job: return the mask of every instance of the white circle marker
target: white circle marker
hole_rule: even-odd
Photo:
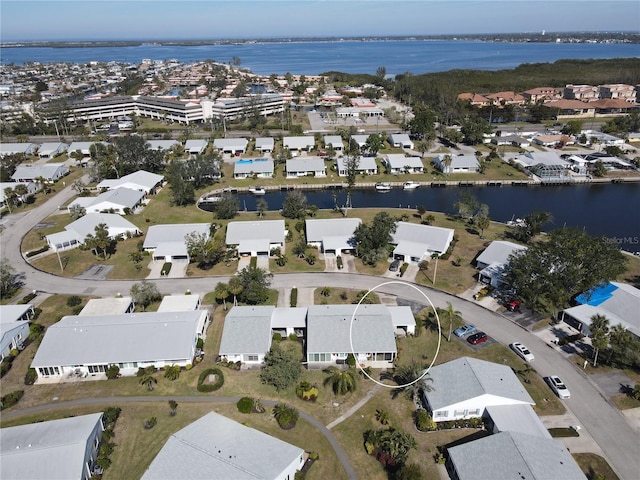
[[[441,326],[436,307],[425,293],[414,285],[404,282],[395,280],[393,281],[384,282],[373,287],[366,292],[362,297],[356,306],[352,315],[349,330],[349,337],[351,353],[356,360],[356,364],[363,374],[372,381],[381,386],[392,389],[400,389],[415,384],[424,378],[432,367],[438,355],[441,344]],[[354,350],[352,334],[353,324],[357,310],[368,295],[381,287],[389,284],[398,284],[410,287],[419,292],[427,301],[433,310],[437,321],[438,331],[438,342],[436,351],[431,362],[422,374],[421,376],[411,382],[401,385],[391,385],[385,384],[373,378],[362,368],[357,360],[356,354]]]

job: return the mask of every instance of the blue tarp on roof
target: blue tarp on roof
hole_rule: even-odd
[[[601,283],[601,284],[588,291],[581,294],[576,297],[576,301],[580,304],[586,304],[592,306],[598,306],[600,305],[612,297],[614,291],[618,289],[618,287],[610,283]]]

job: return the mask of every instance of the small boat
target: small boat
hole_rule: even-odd
[[[217,195],[211,195],[213,196],[204,197],[201,201],[200,203],[215,203],[219,202],[222,198],[221,196]]]
[[[387,192],[391,190],[392,188],[390,183],[384,182],[380,182],[375,184],[375,189],[380,192]]]
[[[249,192],[255,195],[264,195],[266,194],[266,190],[262,187],[258,186],[254,187],[250,187],[249,189]]]
[[[412,190],[417,188],[421,185],[417,182],[412,181],[408,181],[403,184],[403,189],[406,190]]]

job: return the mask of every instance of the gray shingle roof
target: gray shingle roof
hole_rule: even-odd
[[[573,480],[585,480],[585,476],[567,449],[559,441],[515,432],[503,432],[450,448],[448,452],[460,480],[548,480],[552,479]]]
[[[226,240],[226,245],[238,245],[244,241],[251,240],[267,239],[271,243],[283,243],[285,235],[285,224],[284,220],[263,220],[261,221],[245,221],[229,222],[227,227]]]
[[[351,353],[350,336],[353,340],[354,353],[385,352],[396,352],[394,329],[389,311],[385,305],[360,305],[357,310],[350,335],[350,328],[352,316],[357,305],[319,305],[308,307],[307,324],[307,353]]]
[[[253,306],[249,307],[235,307],[230,310],[225,319],[224,326],[219,351],[219,355],[252,354],[263,354],[269,351],[271,344],[271,318],[275,307],[271,306]]]
[[[120,215],[116,214],[93,213],[89,213],[71,223],[64,228],[68,231],[72,231],[78,234],[80,239],[84,240],[88,234],[94,235],[96,226],[103,223],[106,224],[108,229],[125,229],[132,232],[138,231],[138,228]]]
[[[102,412],[79,416],[0,429],[0,477],[5,479],[44,480],[57,479],[79,479],[83,478],[85,451],[89,437],[102,417]]]
[[[300,459],[304,453],[302,449],[254,429],[245,426],[216,413],[211,412],[171,436],[142,477],[142,480],[170,480],[185,478],[197,480],[210,478],[236,480],[275,480],[286,469]]]
[[[144,362],[160,360],[177,360],[190,358],[193,354],[200,316],[207,313],[203,311],[165,313],[151,312],[120,315],[88,316],[66,316],[57,323],[48,328],[32,362],[32,367],[122,363],[127,362]]]
[[[414,224],[406,222],[397,222],[396,227],[396,231],[392,235],[392,243],[399,245],[402,244],[410,246],[408,251],[417,253],[411,256],[421,257],[428,250],[434,252],[446,252],[453,234],[453,230],[446,228]]]
[[[146,249],[155,249],[159,243],[166,242],[184,242],[185,236],[193,232],[209,235],[210,224],[206,223],[194,223],[190,224],[177,224],[155,225],[150,227],[145,237],[143,248]]]
[[[429,373],[432,380],[429,384],[434,390],[425,393],[430,407],[434,411],[471,399],[484,395],[491,395],[495,397],[500,397],[534,405],[535,403],[511,369],[510,367],[468,357],[463,357],[443,364],[432,367]]]
[[[339,218],[337,219],[307,219],[305,222],[307,242],[321,242],[326,238],[334,237],[343,238],[345,244],[352,238],[355,230],[362,222],[360,218]]]
[[[476,262],[479,264],[484,264],[488,265],[495,264],[508,264],[509,254],[528,249],[527,247],[506,241],[494,241],[477,257]]]

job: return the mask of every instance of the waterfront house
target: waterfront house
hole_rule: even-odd
[[[78,205],[85,209],[86,213],[116,213],[122,215],[133,213],[135,209],[141,206],[145,197],[145,192],[128,188],[117,188],[103,192],[95,197],[77,197],[73,202],[68,205],[69,212],[74,205]]]
[[[26,182],[35,181],[41,177],[46,183],[53,183],[65,176],[69,174],[69,168],[63,163],[48,163],[46,164],[35,164],[31,165],[23,164],[17,166],[15,171],[11,178],[16,182]]]
[[[406,156],[403,154],[387,154],[383,156],[386,167],[391,174],[405,174],[424,173],[424,166],[420,157],[414,156]]]
[[[140,170],[116,179],[107,179],[103,180],[96,185],[96,190],[113,190],[119,188],[125,188],[138,191],[141,191],[147,194],[155,192],[156,188],[161,185],[164,179],[163,175],[156,174],[142,170]]]
[[[392,235],[392,244],[395,246],[393,252],[393,257],[406,262],[416,264],[425,259],[429,259],[434,254],[441,255],[447,251],[453,239],[454,233],[453,229],[416,224],[405,222],[396,222],[396,230]]]
[[[209,223],[193,223],[191,224],[175,224],[153,225],[148,230],[143,245],[143,250],[150,252],[153,260],[167,262],[184,261],[188,262],[190,258],[185,240],[187,236],[193,234],[209,238],[211,226]]]
[[[365,157],[359,155],[356,170],[357,174],[364,175],[373,175],[378,173],[378,166],[375,157]],[[349,157],[344,156],[336,159],[336,167],[338,175],[342,177],[347,176],[348,172],[347,162]]]
[[[160,480],[184,478],[202,478],[204,471],[208,478],[243,480],[293,480],[297,471],[301,470],[305,461],[304,450],[291,444],[227,418],[215,412],[211,412],[171,435],[143,475],[141,480]]]
[[[227,226],[226,239],[226,243],[228,247],[237,249],[239,255],[262,256],[270,256],[270,251],[274,248],[279,248],[284,249],[284,244],[286,235],[285,220],[263,220],[261,221],[241,221],[229,222]]]
[[[422,390],[423,400],[435,422],[440,422],[480,417],[484,414],[486,407],[494,405],[515,405],[522,404],[534,406],[535,403],[510,367],[469,357],[463,357],[432,367],[429,372],[430,380],[424,383],[431,387],[431,391]]]
[[[102,412],[47,421],[43,421],[0,429],[0,476],[4,479],[22,480],[61,479],[90,480],[96,472],[94,469],[104,429],[102,418]]]
[[[306,243],[316,248],[325,255],[332,255],[341,256],[342,253],[349,253],[355,250],[355,246],[354,233],[356,229],[362,222],[360,218],[337,218],[333,219],[305,219]]]
[[[467,154],[453,156],[448,154],[446,155],[442,154],[437,156],[433,159],[434,166],[442,172],[446,174],[455,173],[476,173],[479,168],[479,163],[476,156]]]
[[[136,236],[141,234],[140,230],[133,224],[118,214],[94,213],[89,213],[74,221],[66,226],[64,231],[47,235],[45,238],[50,248],[54,251],[62,251],[76,248],[84,244],[88,235],[96,235],[95,228],[101,224],[105,224],[107,228],[109,238],[114,239],[119,237]]]
[[[326,177],[326,167],[322,157],[313,157],[305,156],[303,157],[298,157],[291,159],[287,159],[285,169],[287,178],[293,178],[310,176],[315,177]]]
[[[476,259],[476,268],[479,270],[478,277],[479,282],[487,283],[494,287],[502,287],[505,283],[505,271],[510,259],[511,255],[519,254],[526,251],[527,247],[507,241],[492,241],[489,245]]]
[[[77,378],[104,379],[106,370],[112,365],[117,365],[122,376],[135,376],[139,368],[154,367],[159,369],[173,365],[184,367],[194,362],[197,338],[205,338],[210,315],[207,310],[180,312],[139,312],[120,315],[78,316],[66,316],[47,329],[31,365],[37,372],[38,382],[45,383],[70,381]]]
[[[255,177],[262,178],[271,178],[274,174],[274,163],[272,159],[264,158],[260,158],[258,159],[247,159],[239,160],[234,163],[234,178],[239,179]]]

